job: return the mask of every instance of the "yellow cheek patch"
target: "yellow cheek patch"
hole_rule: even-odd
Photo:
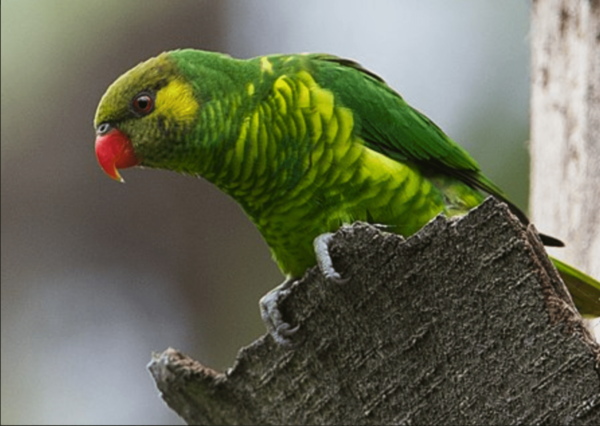
[[[196,118],[199,105],[194,96],[192,87],[189,84],[177,79],[171,81],[168,85],[159,90],[156,97],[156,111],[171,120],[190,125]]]

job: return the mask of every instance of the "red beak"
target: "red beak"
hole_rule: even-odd
[[[118,129],[114,128],[107,133],[96,137],[95,147],[96,155],[101,167],[107,175],[116,180],[124,183],[124,181],[118,173],[117,169],[132,167],[139,164],[140,160],[136,156],[132,145],[128,137]]]

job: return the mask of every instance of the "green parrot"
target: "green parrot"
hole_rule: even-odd
[[[360,221],[383,225],[390,231],[407,237],[415,233],[437,215],[455,216],[464,214],[484,200],[485,192],[507,203],[513,213],[526,225],[529,219],[509,200],[507,195],[484,175],[476,161],[427,117],[412,107],[379,77],[353,61],[326,54],[273,55],[241,60],[217,53],[187,49],[165,52],[138,65],[117,79],[102,97],[95,116],[96,153],[100,166],[112,179],[121,180],[118,169],[136,166],[165,169],[206,179],[236,200],[256,226],[270,248],[274,259],[287,280],[260,300],[261,313],[269,332],[279,344],[291,344],[296,329],[284,321],[278,308],[278,301],[307,269],[317,264],[328,279],[342,282],[344,278],[333,268],[327,247],[332,233],[345,224]],[[555,265],[565,280],[582,315],[600,316],[600,282],[553,258]],[[562,246],[560,240],[540,234],[545,245]]]

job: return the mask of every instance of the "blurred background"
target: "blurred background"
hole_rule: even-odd
[[[233,201],[203,180],[155,170],[125,170],[126,185],[109,180],[96,164],[92,121],[98,101],[111,81],[134,65],[165,50],[187,47],[226,52],[239,58],[274,53],[327,52],[355,59],[381,76],[471,152],[491,178],[512,195],[517,204],[526,208],[528,187],[529,3],[525,0],[488,1],[470,0],[392,1],[306,0],[302,2],[258,1],[42,1],[10,0],[1,2],[1,195],[2,199],[1,266],[1,424],[153,424],[182,422],[162,401],[146,369],[152,352],[173,346],[220,372],[232,365],[238,350],[264,333],[258,310],[258,299],[283,279],[258,233]]]

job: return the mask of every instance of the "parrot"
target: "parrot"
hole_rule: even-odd
[[[118,170],[136,166],[162,169],[206,179],[235,200],[254,223],[286,280],[260,300],[261,316],[270,335],[281,345],[292,345],[297,328],[286,322],[277,306],[307,269],[317,265],[327,279],[342,283],[346,281],[333,266],[328,249],[334,231],[357,220],[385,227],[386,231],[410,237],[438,215],[460,216],[482,203],[487,193],[504,202],[523,224],[528,225],[529,219],[509,198],[507,194],[484,175],[475,159],[431,120],[409,104],[380,77],[353,60],[322,53],[278,54],[238,60],[226,54],[192,49],[169,50],[142,62],[116,79],[101,98],[94,118],[96,159],[105,174],[118,181],[123,181]],[[550,258],[567,285],[581,314],[600,317],[600,282],[557,259]],[[563,246],[561,240],[539,233],[540,240],[547,246]]]

